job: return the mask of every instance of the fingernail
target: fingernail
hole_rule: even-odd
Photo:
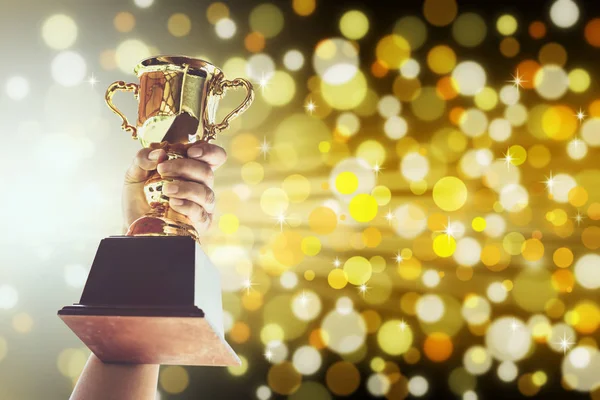
[[[162,150],[158,149],[159,150],[153,150],[153,151],[149,153],[148,158],[153,161],[159,160],[158,159],[160,155]]]
[[[174,194],[178,192],[179,187],[176,183],[170,182],[169,183],[165,183],[163,186],[163,193],[168,194]]]
[[[172,198],[168,201],[170,201],[170,204],[174,205],[178,206],[176,205],[181,205],[183,204],[183,200],[182,199]]]
[[[202,147],[196,146],[195,147],[191,147],[188,151],[188,155],[193,158],[197,158],[202,156],[204,152],[204,150]]]

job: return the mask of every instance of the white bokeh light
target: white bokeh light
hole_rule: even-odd
[[[27,79],[21,76],[15,76],[8,79],[6,86],[6,92],[9,97],[14,100],[20,100],[24,98],[28,95],[30,88],[29,83]]]
[[[218,21],[215,25],[215,30],[218,36],[223,39],[228,39],[232,38],[235,34],[237,29],[236,25],[234,21],[228,18],[223,18]]]
[[[85,60],[79,53],[72,51],[63,51],[55,56],[51,63],[51,70],[52,76],[56,82],[64,86],[69,87],[74,86],[82,82],[86,75],[87,68]]]
[[[550,9],[550,18],[553,23],[557,26],[561,28],[569,28],[576,24],[580,14],[579,9],[577,5],[574,1],[570,0],[556,0],[552,5]]]

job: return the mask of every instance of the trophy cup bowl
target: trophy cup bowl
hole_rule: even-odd
[[[205,365],[223,366],[240,364],[239,358],[224,339],[219,274],[200,247],[200,237],[188,218],[169,208],[169,198],[161,192],[165,180],[155,171],[144,184],[144,192],[151,210],[132,223],[125,236],[112,236],[101,241],[79,303],[61,308],[58,315],[101,361],[147,364]],[[116,81],[106,91],[106,103],[122,120],[122,128],[145,147],[165,150],[168,159],[185,158],[189,147],[200,140],[209,141],[229,126],[230,121],[244,112],[253,101],[252,83],[240,78],[228,81],[220,69],[203,60],[179,56],[158,56],[142,60],[134,69],[140,84]],[[116,91],[131,91],[139,102],[136,126],[130,124],[125,116],[111,101]],[[230,89],[244,88],[247,92],[245,99],[220,122],[215,121],[219,99]]]

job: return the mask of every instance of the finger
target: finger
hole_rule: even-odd
[[[181,178],[179,179],[202,183],[209,187],[212,187],[214,180],[214,173],[210,166],[206,162],[185,158],[180,159],[166,160],[158,165],[157,170],[162,177],[169,178]]]
[[[227,154],[223,148],[217,145],[202,141],[192,146],[188,150],[188,155],[190,158],[203,161],[210,165],[210,167],[214,170],[224,164],[227,158]]]
[[[165,183],[163,186],[163,193],[172,198],[176,198],[190,201],[199,205],[211,214],[214,210],[215,206],[215,195],[212,189],[201,183],[175,180],[175,181]]]
[[[180,213],[188,217],[193,224],[202,224],[206,223],[210,224],[212,220],[212,214],[208,212],[202,207],[196,203],[191,201],[182,199],[174,198],[170,198],[169,203],[170,207],[175,211]]]
[[[149,148],[144,148],[137,153],[131,165],[127,170],[125,179],[126,183],[136,183],[143,182],[150,176],[150,172],[156,169],[158,164],[167,158],[166,152],[161,149],[153,150]]]

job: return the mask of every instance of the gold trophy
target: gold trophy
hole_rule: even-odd
[[[239,359],[224,339],[220,285],[218,272],[200,248],[199,235],[187,217],[169,208],[169,198],[162,193],[164,179],[156,172],[145,182],[144,191],[151,210],[131,224],[126,236],[112,236],[101,241],[79,303],[62,308],[58,313],[61,318],[98,358],[106,362],[120,362],[146,364],[208,365],[222,366],[239,364]],[[206,61],[180,56],[159,56],[142,60],[134,70],[141,83],[113,82],[106,91],[106,103],[122,120],[122,128],[145,147],[165,149],[169,159],[186,157],[188,147],[200,140],[209,141],[229,126],[230,121],[244,112],[253,101],[252,83],[240,78],[228,81],[221,70]],[[112,102],[115,91],[131,91],[139,101],[137,123],[134,127]],[[230,89],[243,88],[247,91],[246,99],[219,123],[215,121],[219,99]]]

